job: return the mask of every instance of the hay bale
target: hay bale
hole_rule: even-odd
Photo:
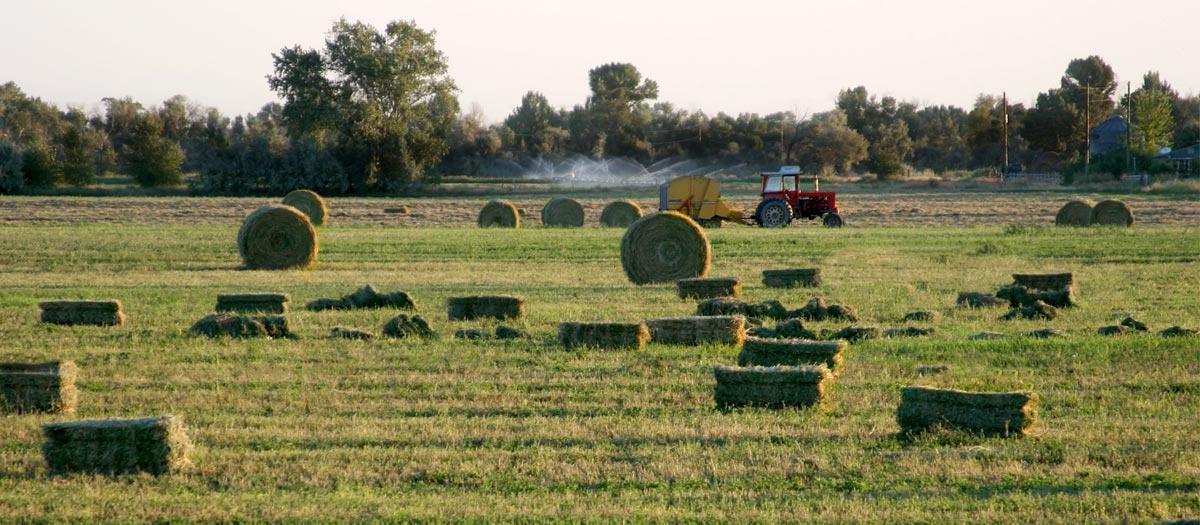
[[[492,200],[485,204],[481,210],[478,217],[478,225],[482,228],[492,227],[513,228],[519,228],[521,215],[513,204],[505,200]]]
[[[158,475],[175,473],[189,465],[188,454],[192,447],[180,418],[169,416],[147,418],[88,420],[52,423],[43,426],[45,441],[42,451],[50,474],[85,473],[113,475],[143,472]]]
[[[956,299],[956,304],[961,307],[976,308],[999,306],[1008,304],[1008,301],[1004,300],[993,295],[979,292],[961,292]]]
[[[410,316],[406,314],[399,314],[388,321],[384,326],[382,331],[384,336],[396,338],[404,338],[410,336],[425,338],[431,338],[437,335],[431,328],[429,324],[419,315]]]
[[[529,333],[519,329],[504,325],[498,325],[495,329],[495,338],[505,340],[514,339],[528,339],[532,337]]]
[[[33,413],[37,412],[71,414],[75,412],[78,402],[78,391],[75,386],[78,370],[72,361],[56,361],[43,363],[0,363],[0,412],[13,413]]]
[[[291,337],[290,324],[285,316],[277,315],[255,316],[241,316],[225,312],[211,314],[201,319],[194,324],[188,332],[193,335],[204,336],[212,338],[223,336],[239,338],[259,337],[280,338]]]
[[[914,368],[917,375],[931,375],[944,373],[949,371],[950,367],[947,365],[918,365]]]
[[[897,411],[897,420],[904,434],[910,434],[941,427],[963,430],[986,435],[1011,436],[1023,436],[1032,428],[1036,420],[1037,395],[1032,392],[971,392],[922,386],[906,386],[901,389],[901,399]]]
[[[1055,217],[1055,224],[1059,226],[1088,226],[1092,224],[1093,202],[1086,200],[1072,200],[1065,204],[1058,212]]]
[[[288,294],[276,293],[248,293],[244,294],[218,294],[215,312],[262,312],[278,314],[286,314],[290,298]]]
[[[659,318],[646,321],[645,323],[650,332],[651,341],[664,344],[699,345],[711,343],[728,344],[739,344],[745,339],[745,317],[736,316],[690,316]]]
[[[1103,326],[1098,329],[1097,334],[1105,336],[1110,336],[1123,334],[1130,330],[1128,327],[1120,325],[1112,325],[1108,326]]]
[[[333,328],[328,338],[335,339],[371,340],[375,337],[373,333],[365,330],[338,326]]]
[[[290,192],[283,198],[282,204],[298,209],[308,217],[312,225],[317,226],[321,226],[326,224],[328,217],[328,211],[327,206],[323,198],[315,192],[309,190],[299,189]]]
[[[386,207],[383,209],[384,213],[389,214],[396,214],[405,215],[409,213],[409,207],[401,205],[396,207]]]
[[[1058,313],[1056,308],[1042,301],[1036,300],[1031,305],[1012,308],[1010,311],[1001,317],[1002,320],[1027,319],[1037,319],[1052,320],[1056,318]]]
[[[701,302],[697,306],[697,315],[704,316],[721,316],[738,315],[750,318],[760,318],[783,319],[787,318],[788,312],[784,306],[778,300],[769,300],[753,304],[726,297],[720,297]]]
[[[999,339],[1007,337],[1004,333],[994,332],[989,331],[985,331],[973,335],[968,337],[969,340],[988,340]]]
[[[790,407],[811,407],[823,402],[825,384],[831,377],[831,372],[823,366],[733,367],[721,366],[713,370],[715,381],[714,400],[718,410],[739,407],[759,407],[776,409]]]
[[[801,339],[766,339],[754,337],[747,337],[737,358],[738,366],[763,366],[767,367],[782,365],[792,366],[809,365],[824,365],[832,371],[837,369],[842,360],[842,352],[848,344],[845,340],[817,341]]]
[[[582,227],[585,219],[583,207],[579,202],[573,199],[565,197],[554,197],[541,209],[541,219],[544,226],[565,227]]]
[[[318,249],[317,236],[309,217],[295,208],[281,205],[262,206],[245,218],[239,230],[237,240],[240,255],[246,268],[253,269],[303,269],[310,268],[316,260]]]
[[[1074,288],[1075,282],[1072,273],[1068,272],[1064,273],[1032,274],[1012,274],[1014,284],[1025,287],[1034,291],[1045,291],[1058,290],[1064,288]]]
[[[878,339],[881,335],[880,329],[876,327],[856,326],[848,326],[832,333],[827,339],[842,339],[852,343],[870,339]]]
[[[1092,210],[1091,225],[1103,225],[1129,227],[1134,223],[1134,217],[1131,208],[1122,201],[1109,199],[1099,202]]]
[[[762,282],[766,287],[779,288],[808,287],[815,287],[820,285],[820,268],[794,268],[788,269],[762,270],[763,277]]]
[[[749,328],[746,333],[748,337],[750,336],[762,338],[779,338],[783,336],[774,329],[761,326],[754,326]]]
[[[1058,330],[1050,328],[1043,328],[1041,329],[1035,330],[1025,333],[1026,336],[1040,339],[1057,338],[1065,338],[1066,336],[1064,333]]]
[[[606,205],[603,209],[599,220],[601,225],[609,227],[619,227],[623,228],[627,227],[643,215],[643,211],[635,202],[628,200],[617,200]]]
[[[900,322],[932,322],[937,320],[941,317],[936,312],[930,311],[918,310],[909,312],[903,315]]]
[[[1128,316],[1120,322],[1120,325],[1126,327],[1139,331],[1148,331],[1148,325],[1145,323],[1135,319],[1131,316]]]
[[[1076,305],[1073,287],[1065,287],[1054,290],[1036,291],[1021,285],[1013,284],[1001,287],[996,293],[996,297],[1008,300],[1011,307],[1028,306],[1040,301],[1055,307],[1072,307]]]
[[[695,277],[676,280],[678,294],[681,299],[705,299],[725,297],[735,298],[740,296],[741,286],[740,278],[735,277]]]
[[[1200,330],[1187,328],[1179,326],[1172,326],[1159,332],[1159,336],[1166,337],[1196,336],[1200,335]]]
[[[567,322],[558,324],[558,341],[565,349],[573,349],[583,347],[610,349],[625,349],[640,350],[650,338],[649,328],[643,323]]]
[[[41,323],[68,325],[120,326],[128,319],[123,312],[122,302],[116,300],[64,300],[62,301],[44,301],[37,304],[41,310],[40,317]]]
[[[482,296],[450,297],[447,301],[448,320],[471,320],[483,318],[492,318],[502,320],[524,318],[524,299],[520,297],[496,295],[498,296]]]
[[[935,329],[931,327],[921,327],[909,326],[902,328],[894,328],[888,329],[883,332],[883,337],[887,338],[904,337],[918,337],[930,335],[935,332]]]
[[[711,247],[703,229],[690,218],[675,212],[666,211],[652,213],[642,217],[629,226],[622,239],[620,249],[622,266],[629,280],[636,284],[670,282],[680,279],[707,275],[711,262]]]

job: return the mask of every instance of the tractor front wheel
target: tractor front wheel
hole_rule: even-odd
[[[823,224],[827,227],[835,228],[843,226],[843,221],[841,217],[836,213],[831,213],[826,214],[823,219]]]
[[[792,216],[790,206],[784,200],[778,199],[771,199],[761,202],[756,211],[757,221],[761,227],[774,228],[785,227],[791,222]]]

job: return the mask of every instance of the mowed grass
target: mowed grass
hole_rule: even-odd
[[[40,455],[40,425],[59,416],[0,416],[0,521],[212,520],[233,517],[251,520],[644,520],[1061,522],[1150,521],[1200,514],[1200,340],[1143,334],[1100,338],[1094,330],[1132,313],[1158,330],[1174,323],[1200,329],[1200,229],[1175,226],[1077,230],[1033,227],[845,228],[796,227],[778,231],[737,227],[709,230],[714,252],[713,275],[742,277],[747,301],[777,298],[794,309],[816,294],[857,308],[867,324],[889,328],[906,310],[931,309],[943,315],[931,337],[873,341],[851,346],[825,406],[816,410],[713,410],[711,367],[735,362],[736,348],[649,345],[643,352],[563,351],[552,340],[560,320],[631,320],[693,313],[694,303],[678,300],[671,285],[632,287],[620,270],[618,230],[330,227],[320,230],[321,252],[316,270],[304,272],[239,271],[235,225],[0,225],[0,360],[72,359],[80,366],[81,418],[174,414],[182,416],[197,447],[192,471],[174,477],[47,477]],[[907,443],[896,438],[895,412],[900,387],[909,383],[989,390],[1032,389],[1041,396],[1039,427],[1025,440],[938,435]],[[218,292],[275,291],[291,293],[296,340],[210,340],[187,336],[188,326],[211,310]],[[1048,322],[997,320],[1006,309],[964,310],[953,307],[959,291],[995,291],[1014,272],[1075,271],[1081,305]],[[346,294],[364,283],[412,293],[442,339],[357,342],[323,338],[337,324],[378,331],[392,311],[305,312],[303,302]],[[443,302],[448,295],[510,293],[526,297],[531,341],[466,342],[449,337],[456,328],[494,327],[494,323],[447,322]],[[39,299],[118,298],[132,320],[121,328],[56,327],[37,324]],[[781,291],[760,286],[763,268],[817,265],[826,283],[819,288]],[[1038,340],[1018,335],[1045,326],[1065,331],[1066,339]],[[945,375],[917,377],[917,364],[949,364]],[[988,329],[1019,337],[973,342],[966,337]],[[814,328],[837,328],[845,323],[813,323]]]

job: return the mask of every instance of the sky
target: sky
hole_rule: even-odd
[[[14,81],[28,94],[59,105],[98,110],[101,97],[130,96],[149,107],[177,94],[232,115],[253,112],[276,98],[267,85],[274,52],[289,46],[320,47],[333,22],[342,17],[384,27],[390,20],[411,19],[424,29],[436,31],[438,47],[446,54],[464,110],[478,105],[489,122],[503,120],[530,90],[542,91],[555,107],[570,107],[586,101],[588,69],[609,62],[630,62],[659,85],[660,98],[686,110],[725,113],[793,111],[802,115],[831,109],[840,89],[863,85],[872,93],[926,104],[951,104],[969,108],[980,93],[1007,93],[1014,102],[1032,103],[1038,92],[1056,86],[1069,60],[1096,54],[1112,65],[1122,86],[1155,69],[1183,95],[1200,91],[1200,0],[1085,1],[1065,0],[1020,0],[985,2],[972,0],[680,1],[473,1],[338,1],[212,0],[201,2],[134,0],[6,0],[0,42],[0,82]]]

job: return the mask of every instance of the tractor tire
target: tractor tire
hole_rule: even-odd
[[[835,228],[839,228],[843,226],[843,221],[839,214],[830,212],[826,214],[823,219],[823,223],[826,227]]]
[[[790,205],[785,201],[781,199],[768,199],[760,203],[757,208],[755,214],[756,219],[760,227],[773,228],[787,227],[792,220],[792,211]]]

